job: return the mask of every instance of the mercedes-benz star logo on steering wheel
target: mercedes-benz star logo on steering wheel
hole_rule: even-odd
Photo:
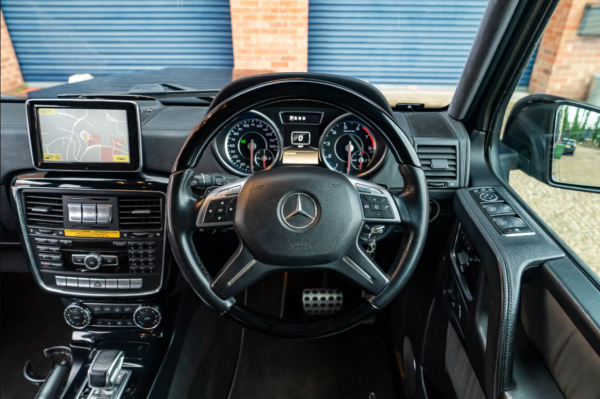
[[[282,219],[286,225],[294,229],[302,229],[307,228],[314,224],[317,219],[318,209],[314,200],[308,195],[300,193],[296,193],[287,197],[283,202],[280,210]]]

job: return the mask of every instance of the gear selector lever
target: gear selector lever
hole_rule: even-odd
[[[124,359],[124,355],[123,351],[115,350],[100,350],[90,366],[88,374],[89,381],[88,382],[89,388],[102,389],[112,388],[121,370]]]

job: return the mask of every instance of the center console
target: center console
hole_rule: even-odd
[[[67,295],[78,296],[122,297],[151,295],[159,291],[163,283],[166,244],[164,211],[165,195],[161,192],[133,192],[113,190],[96,190],[92,192],[80,190],[21,188],[17,196],[20,201],[21,220],[25,227],[24,236],[30,255],[34,273],[40,285],[47,290]]]

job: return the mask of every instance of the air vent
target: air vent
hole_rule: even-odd
[[[157,198],[119,198],[119,213],[120,229],[125,231],[152,230],[157,230],[162,228],[162,212],[161,199]]]
[[[25,194],[25,203],[27,224],[30,226],[45,227],[61,228],[64,226],[63,217],[62,195],[42,194]]]
[[[417,150],[417,154],[420,160],[426,177],[429,182],[435,182],[437,181],[444,182],[452,180],[457,180],[457,150],[455,145],[418,145]]]

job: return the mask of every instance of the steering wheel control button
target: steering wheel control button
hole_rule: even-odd
[[[69,203],[68,205],[68,209],[69,221],[75,223],[81,223],[82,219],[82,209],[81,204],[73,204]]]
[[[234,198],[229,204],[227,207],[226,215],[228,219],[228,220],[233,221],[234,219],[236,206],[237,202],[237,198]]]
[[[370,195],[361,194],[361,201],[363,209],[363,214],[365,218],[374,219],[394,219],[394,214],[390,204],[387,199],[388,198],[383,197]]]
[[[310,227],[317,221],[318,211],[316,203],[309,195],[302,193],[295,193],[285,198],[281,205],[280,212],[282,219],[287,226],[293,229],[304,229]]]
[[[356,184],[357,190],[362,193],[371,193],[371,191],[370,187],[367,186],[362,184]]]
[[[221,199],[216,199],[211,201],[208,206],[204,220],[204,223],[219,223],[232,221],[234,219],[227,214],[231,214],[235,210],[230,210],[230,206],[233,202],[235,208],[235,202],[237,198],[223,198]]]

